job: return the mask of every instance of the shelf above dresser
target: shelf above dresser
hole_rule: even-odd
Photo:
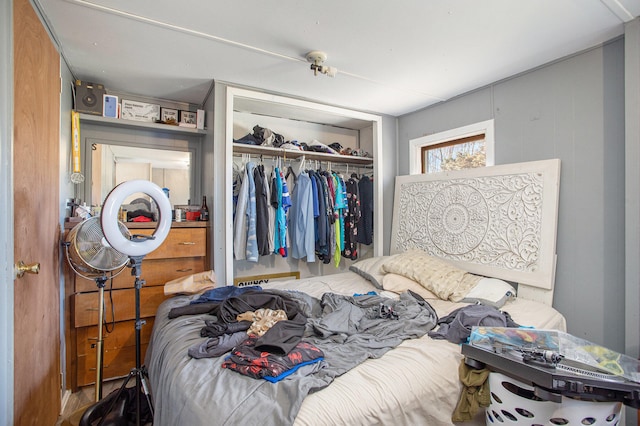
[[[204,129],[200,129],[184,127],[159,123],[120,119],[81,113],[79,115],[81,122],[92,123],[109,126],[118,127],[125,127],[157,131],[169,133],[173,133],[193,135],[204,135],[208,132]]]

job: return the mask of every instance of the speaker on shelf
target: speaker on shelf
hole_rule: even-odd
[[[103,116],[103,96],[107,93],[103,85],[80,81],[81,80],[75,80],[75,92],[74,109],[79,112]]]

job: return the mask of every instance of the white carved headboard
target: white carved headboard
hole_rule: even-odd
[[[547,160],[420,175],[398,176],[396,181],[391,246],[391,255],[418,247],[431,255],[445,259],[459,267],[475,274],[497,278],[518,283],[518,297],[537,300],[552,305],[556,258],[556,237],[559,191],[560,159]]]

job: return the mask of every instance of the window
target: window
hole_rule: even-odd
[[[483,122],[411,140],[410,145],[410,174],[427,173],[481,167],[494,164],[493,151],[493,119]]]
[[[452,170],[456,170],[480,167],[484,167],[486,163],[485,134],[482,133],[477,135],[451,140],[449,141],[421,147],[421,167],[422,173],[429,173]]]

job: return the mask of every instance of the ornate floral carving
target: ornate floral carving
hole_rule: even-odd
[[[537,271],[540,245],[543,179],[540,173],[523,173],[523,174],[408,183],[401,183],[398,212],[396,243],[398,249],[403,251],[409,248],[419,248],[439,257],[527,272]]]

